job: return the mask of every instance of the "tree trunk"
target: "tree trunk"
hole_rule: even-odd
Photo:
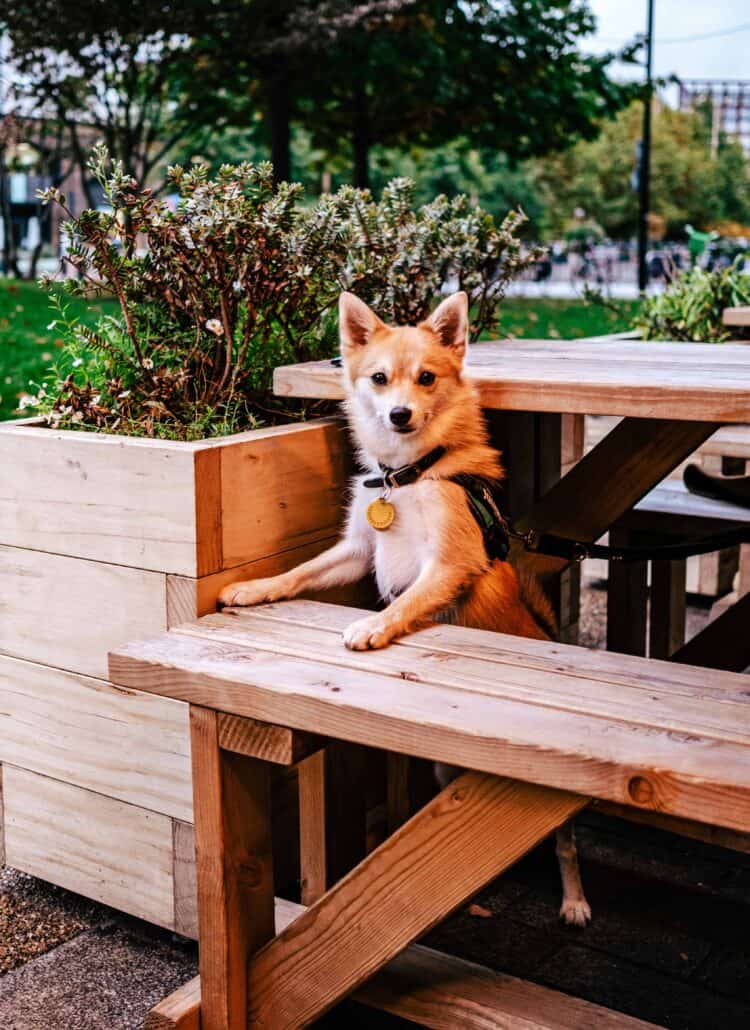
[[[370,135],[368,99],[364,81],[360,81],[355,84],[353,102],[353,144],[354,166],[354,185],[362,189],[369,188],[369,161]]]
[[[20,278],[20,273],[17,262],[17,256],[13,228],[10,198],[10,182],[3,157],[0,152],[0,215],[3,227],[3,250],[0,263],[0,273]]]
[[[279,59],[269,79],[268,85],[271,144],[271,158],[274,170],[274,182],[277,184],[291,179],[290,135],[290,101],[288,85],[288,69],[285,61]]]

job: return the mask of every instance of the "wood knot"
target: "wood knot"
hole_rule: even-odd
[[[638,804],[646,805],[653,801],[654,795],[654,788],[650,781],[642,776],[633,776],[628,783],[628,792],[631,799]]]

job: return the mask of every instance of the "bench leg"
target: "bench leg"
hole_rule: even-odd
[[[190,714],[196,848],[196,864],[199,922],[199,962],[201,981],[201,1030],[245,1030],[247,1001],[247,964],[250,956],[274,935],[274,891],[271,849],[270,788],[269,765],[260,760],[220,749],[217,712],[191,705]]]
[[[646,656],[647,602],[647,562],[624,562],[610,561],[608,577],[607,624],[607,650],[625,654]],[[610,543],[614,546],[627,546],[636,543],[633,534],[622,528],[614,526],[610,533]]]
[[[327,880],[326,843],[325,750],[321,749],[298,765],[299,804],[299,821],[301,900],[304,905],[310,905],[326,892]]]
[[[683,645],[685,636],[686,602],[686,559],[674,561],[656,560],[651,565],[650,619],[649,628],[649,657],[666,660]]]

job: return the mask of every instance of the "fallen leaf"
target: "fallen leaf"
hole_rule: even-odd
[[[483,918],[491,918],[493,914],[489,909],[476,903],[473,903],[468,906],[468,914],[474,917]]]

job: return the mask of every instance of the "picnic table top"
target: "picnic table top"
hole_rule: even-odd
[[[161,694],[234,715],[507,776],[743,830],[750,830],[750,709],[745,676],[705,669],[444,625],[421,631],[382,651],[348,652],[341,639],[341,630],[364,611],[300,600],[253,609],[229,609],[148,640],[123,646],[110,655],[110,677],[115,684]]]
[[[750,422],[750,345],[631,341],[508,340],[483,342],[469,346],[467,369],[469,377],[477,383],[485,407],[539,412],[601,414],[711,422]],[[343,372],[327,360],[280,367],[274,373],[274,391],[279,395],[312,398],[342,399],[344,395]]]

